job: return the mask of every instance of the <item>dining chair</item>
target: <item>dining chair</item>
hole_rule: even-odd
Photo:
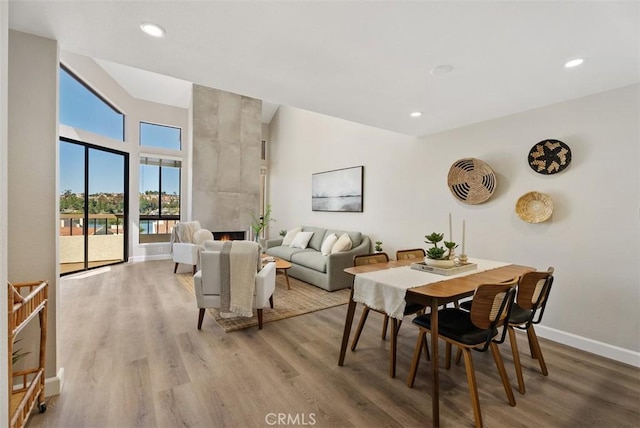
[[[351,351],[355,351],[362,331],[367,319],[368,315],[371,310],[380,313],[384,316],[381,339],[385,341],[389,317],[385,312],[364,305],[364,306],[351,347]],[[378,263],[385,263],[389,261],[388,255],[383,252],[354,256],[353,262],[354,266],[360,266]],[[405,316],[418,313],[422,313],[425,309],[425,306],[420,304],[407,302],[403,313]],[[403,321],[393,318],[392,327],[392,334],[397,338],[398,331]],[[392,362],[392,377],[395,373],[395,355]]]
[[[554,268],[550,266],[546,272],[530,272],[522,276],[518,284],[516,299],[509,318],[508,330],[518,382],[518,389],[521,394],[525,394],[525,389],[515,330],[515,328],[526,330],[532,358],[537,359],[543,376],[548,376],[548,372],[535,330],[533,325],[541,322],[553,281]]]
[[[464,356],[467,378],[475,420],[476,427],[482,427],[482,421],[474,367],[471,353],[472,349],[483,353],[490,348],[510,405],[515,406],[515,398],[497,344],[504,342],[506,335],[506,325],[513,302],[517,277],[510,281],[497,284],[485,284],[478,286],[474,295],[471,311],[466,311],[459,308],[445,308],[438,311],[438,336],[446,342],[447,350],[450,356],[451,345],[458,346]],[[425,314],[415,318],[412,322],[420,328],[408,380],[408,386],[413,387],[426,334],[431,332],[431,314]]]
[[[529,272],[521,276],[518,282],[515,302],[511,311],[507,327],[518,383],[518,390],[521,394],[525,394],[525,389],[522,369],[516,337],[515,328],[526,330],[532,359],[538,360],[542,374],[548,377],[548,372],[535,330],[533,325],[541,322],[553,281],[554,268],[550,267],[545,271]],[[471,310],[472,300],[461,304],[462,309]],[[456,357],[456,363],[460,362],[462,351],[458,350]]]
[[[411,260],[415,259],[417,261],[422,261],[426,255],[425,250],[421,248],[416,248],[418,249],[400,250],[396,251],[396,260]]]

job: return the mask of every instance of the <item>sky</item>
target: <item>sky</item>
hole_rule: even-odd
[[[61,68],[60,73],[60,122],[64,124],[102,135],[124,142],[124,115],[118,112]],[[89,148],[89,193],[122,193],[124,189],[124,157],[118,154]],[[73,193],[84,193],[84,147],[76,144],[60,141],[60,193],[70,189]],[[181,137],[179,128],[150,124],[141,122],[140,135],[142,145],[180,150]],[[157,167],[141,167],[139,191],[157,190],[158,182]],[[179,193],[179,176],[177,168],[165,168],[163,174],[163,191],[167,193]]]

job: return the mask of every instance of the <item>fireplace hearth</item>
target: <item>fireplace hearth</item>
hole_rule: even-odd
[[[246,231],[222,231],[220,232],[212,232],[215,240],[225,241],[242,240],[246,240]]]

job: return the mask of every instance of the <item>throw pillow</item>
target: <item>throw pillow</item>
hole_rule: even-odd
[[[332,249],[338,239],[337,235],[332,233],[327,236],[324,240],[321,246],[321,251],[322,255],[327,256],[330,254]]]
[[[298,232],[290,245],[290,247],[295,248],[305,249],[307,246],[313,234],[313,232]]]
[[[348,234],[344,232],[336,242],[333,247],[331,251],[331,254],[347,251],[351,249],[352,247],[352,243]]]
[[[287,232],[287,233],[283,239],[281,246],[290,246],[298,232],[299,232],[303,229],[301,227],[297,227]]]
[[[193,243],[199,245],[203,245],[205,241],[213,240],[213,233],[206,229],[199,229],[193,233]]]

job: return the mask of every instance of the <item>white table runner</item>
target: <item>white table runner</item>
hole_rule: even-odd
[[[366,305],[374,309],[385,312],[391,317],[402,320],[406,304],[405,297],[407,289],[469,275],[509,265],[509,263],[478,259],[469,259],[469,262],[478,264],[478,269],[447,276],[412,269],[408,266],[381,270],[355,275],[353,300]]]

